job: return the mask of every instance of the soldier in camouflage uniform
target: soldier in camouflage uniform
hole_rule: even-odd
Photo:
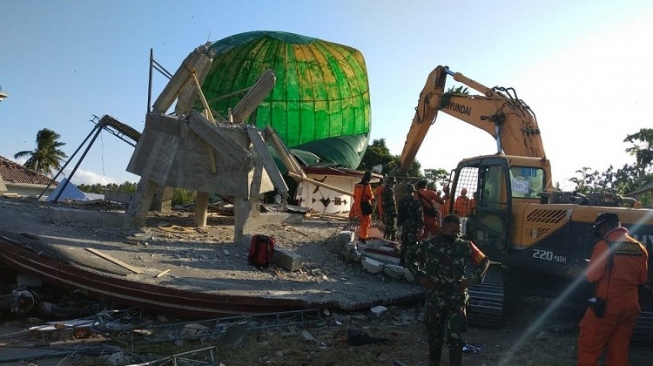
[[[400,263],[402,266],[405,262],[406,249],[418,243],[418,237],[422,234],[424,226],[422,206],[419,200],[414,195],[416,190],[413,184],[407,184],[406,192],[406,196],[401,199],[398,205],[398,217],[397,224],[401,226],[402,230],[401,235],[401,256]]]
[[[416,281],[427,289],[426,302],[426,326],[428,334],[429,352],[429,366],[439,366],[444,342],[446,336],[449,349],[450,365],[461,365],[463,348],[465,341],[464,337],[467,326],[466,311],[469,300],[467,288],[475,282],[481,282],[489,266],[489,259],[470,241],[460,239],[461,224],[460,219],[454,215],[449,215],[443,219],[443,226],[440,235],[423,240],[417,245],[409,248],[406,254],[406,262]],[[467,261],[471,261],[475,266],[472,277],[465,278],[465,269]]]
[[[386,178],[385,186],[381,194],[383,211],[384,231],[384,238],[392,241],[396,240],[396,236],[397,226],[396,227],[397,209],[394,188],[396,181],[395,177],[391,176]]]

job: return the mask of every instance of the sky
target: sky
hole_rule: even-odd
[[[372,117],[371,139],[385,139],[391,153],[400,155],[420,93],[428,75],[437,65],[445,65],[487,86],[512,87],[536,113],[547,157],[551,160],[553,179],[565,188],[574,188],[568,181],[583,166],[601,171],[635,161],[626,152],[625,136],[653,126],[650,108],[653,101],[653,1],[553,1],[330,0],[153,1],[140,0],[18,1],[0,0],[0,84],[9,97],[0,104],[0,156],[11,159],[18,151],[35,149],[36,132],[47,127],[60,134],[66,154],[72,155],[92,129],[91,118],[108,114],[142,132],[147,106],[149,55],[152,48],[156,61],[172,73],[195,47],[239,33],[257,30],[288,31],[358,48],[365,58],[369,80]],[[424,168],[453,169],[462,158],[494,153],[496,146],[492,136],[441,112],[416,157]],[[72,181],[77,184],[137,182],[139,177],[125,171],[134,148],[104,131],[86,155]],[[168,81],[161,74],[154,73],[153,101]],[[83,150],[69,164],[68,171],[77,163]],[[446,87],[458,85],[450,78]]]

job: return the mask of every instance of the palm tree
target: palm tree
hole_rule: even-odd
[[[15,154],[13,158],[19,158],[29,156],[28,160],[24,163],[24,167],[49,176],[52,176],[53,169],[60,169],[62,160],[68,156],[62,151],[58,149],[66,144],[58,141],[57,140],[61,137],[58,133],[46,128],[38,131],[36,138],[37,148],[33,151],[21,151]]]

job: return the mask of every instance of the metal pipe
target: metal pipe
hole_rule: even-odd
[[[150,52],[150,56],[149,75],[148,88],[147,109],[147,113],[148,115],[151,111],[151,102],[152,90],[153,70],[153,50],[151,47]]]
[[[106,123],[103,118],[96,126],[96,130],[97,130],[95,134],[72,171],[69,177],[63,185],[53,201],[55,203],[56,203],[68,184],[71,180],[79,166],[84,159],[94,142],[102,130]]]

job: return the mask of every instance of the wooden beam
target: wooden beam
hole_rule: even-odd
[[[268,125],[266,129],[270,138],[270,142],[289,172],[305,177],[305,173],[299,164],[292,155],[285,145],[276,132],[272,127]]]
[[[107,254],[100,252],[100,251],[93,248],[88,248],[87,246],[86,250],[100,257],[120,266],[134,273],[138,274],[142,274],[144,272],[143,271],[126,263],[119,260]]]
[[[302,181],[326,188],[333,191],[348,195],[352,197],[354,196],[353,193],[343,189],[323,183],[313,179],[290,172],[287,174],[296,180],[301,182]]]
[[[256,151],[260,157],[267,172],[273,184],[279,193],[288,193],[288,188],[277,166],[269,152],[264,140],[259,130],[254,127],[247,127],[247,133]]]

